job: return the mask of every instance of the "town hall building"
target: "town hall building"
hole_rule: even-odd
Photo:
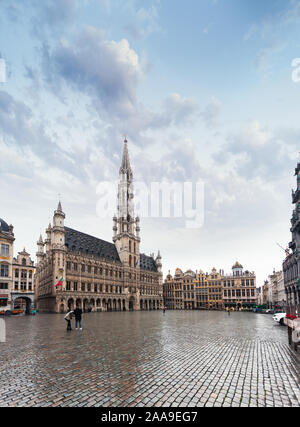
[[[140,219],[134,215],[133,190],[133,176],[129,157],[127,140],[125,139],[121,166],[119,172],[118,199],[117,215],[113,219],[113,242],[108,242],[65,226],[65,215],[60,201],[54,213],[53,224],[47,227],[45,240],[40,236],[38,243],[36,277],[37,303],[39,312],[66,312],[68,308],[73,309],[77,305],[85,311],[121,311],[161,309],[163,304],[162,271],[161,256],[159,250],[156,257],[140,253]]]

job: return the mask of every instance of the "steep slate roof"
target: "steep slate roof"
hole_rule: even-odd
[[[121,263],[117,250],[114,244],[78,231],[65,227],[65,244],[70,252],[81,252],[82,254],[91,255],[102,258],[106,259],[108,261],[112,261],[116,262]],[[140,270],[147,270],[157,272],[157,267],[153,258],[144,254],[140,254]]]
[[[0,217],[0,231],[7,232],[9,232],[9,227],[7,223],[2,219]]]
[[[157,267],[153,258],[144,254],[140,254],[140,269],[143,270],[148,270],[158,272]]]
[[[111,261],[121,263],[117,250],[114,244],[100,239],[86,234],[69,228],[65,226],[65,244],[70,252],[80,252],[87,255],[92,255],[96,257],[104,258],[108,261]]]

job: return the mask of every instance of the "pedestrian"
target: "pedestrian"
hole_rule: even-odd
[[[71,325],[71,320],[73,316],[74,312],[70,309],[69,308],[65,317],[64,317],[67,322],[67,331],[71,331],[72,330]]]
[[[76,306],[76,309],[74,310],[75,320],[75,327],[77,331],[78,328],[78,324],[81,331],[82,330],[82,326],[81,322],[82,318],[82,310],[78,307],[80,306]]]
[[[166,311],[166,307],[164,305],[163,309],[163,313],[164,315]]]

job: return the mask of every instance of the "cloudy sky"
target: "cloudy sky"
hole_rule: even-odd
[[[295,186],[294,169],[299,158],[300,138],[300,84],[292,80],[292,61],[300,56],[300,1],[292,0],[128,0],[0,0],[0,56],[6,63],[6,81],[0,83],[0,174],[1,194],[0,217],[15,227],[15,253],[24,247],[35,256],[37,239],[51,220],[60,195],[68,226],[110,241],[112,237],[112,219],[101,217],[97,211],[99,182],[117,180],[122,151],[123,135],[127,134],[135,181],[146,182],[204,182],[204,224],[197,229],[187,229],[183,218],[141,218],[142,251],[146,253],[161,250],[164,274],[177,268],[210,271],[214,266],[229,273],[236,259],[246,268],[257,273],[259,286],[275,268],[280,269],[284,253],[276,244],[287,245],[290,240],[291,188]]]

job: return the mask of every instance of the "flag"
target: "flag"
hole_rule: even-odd
[[[63,285],[62,281],[63,283],[63,277],[60,278],[60,279],[55,286],[55,287],[62,286]]]

